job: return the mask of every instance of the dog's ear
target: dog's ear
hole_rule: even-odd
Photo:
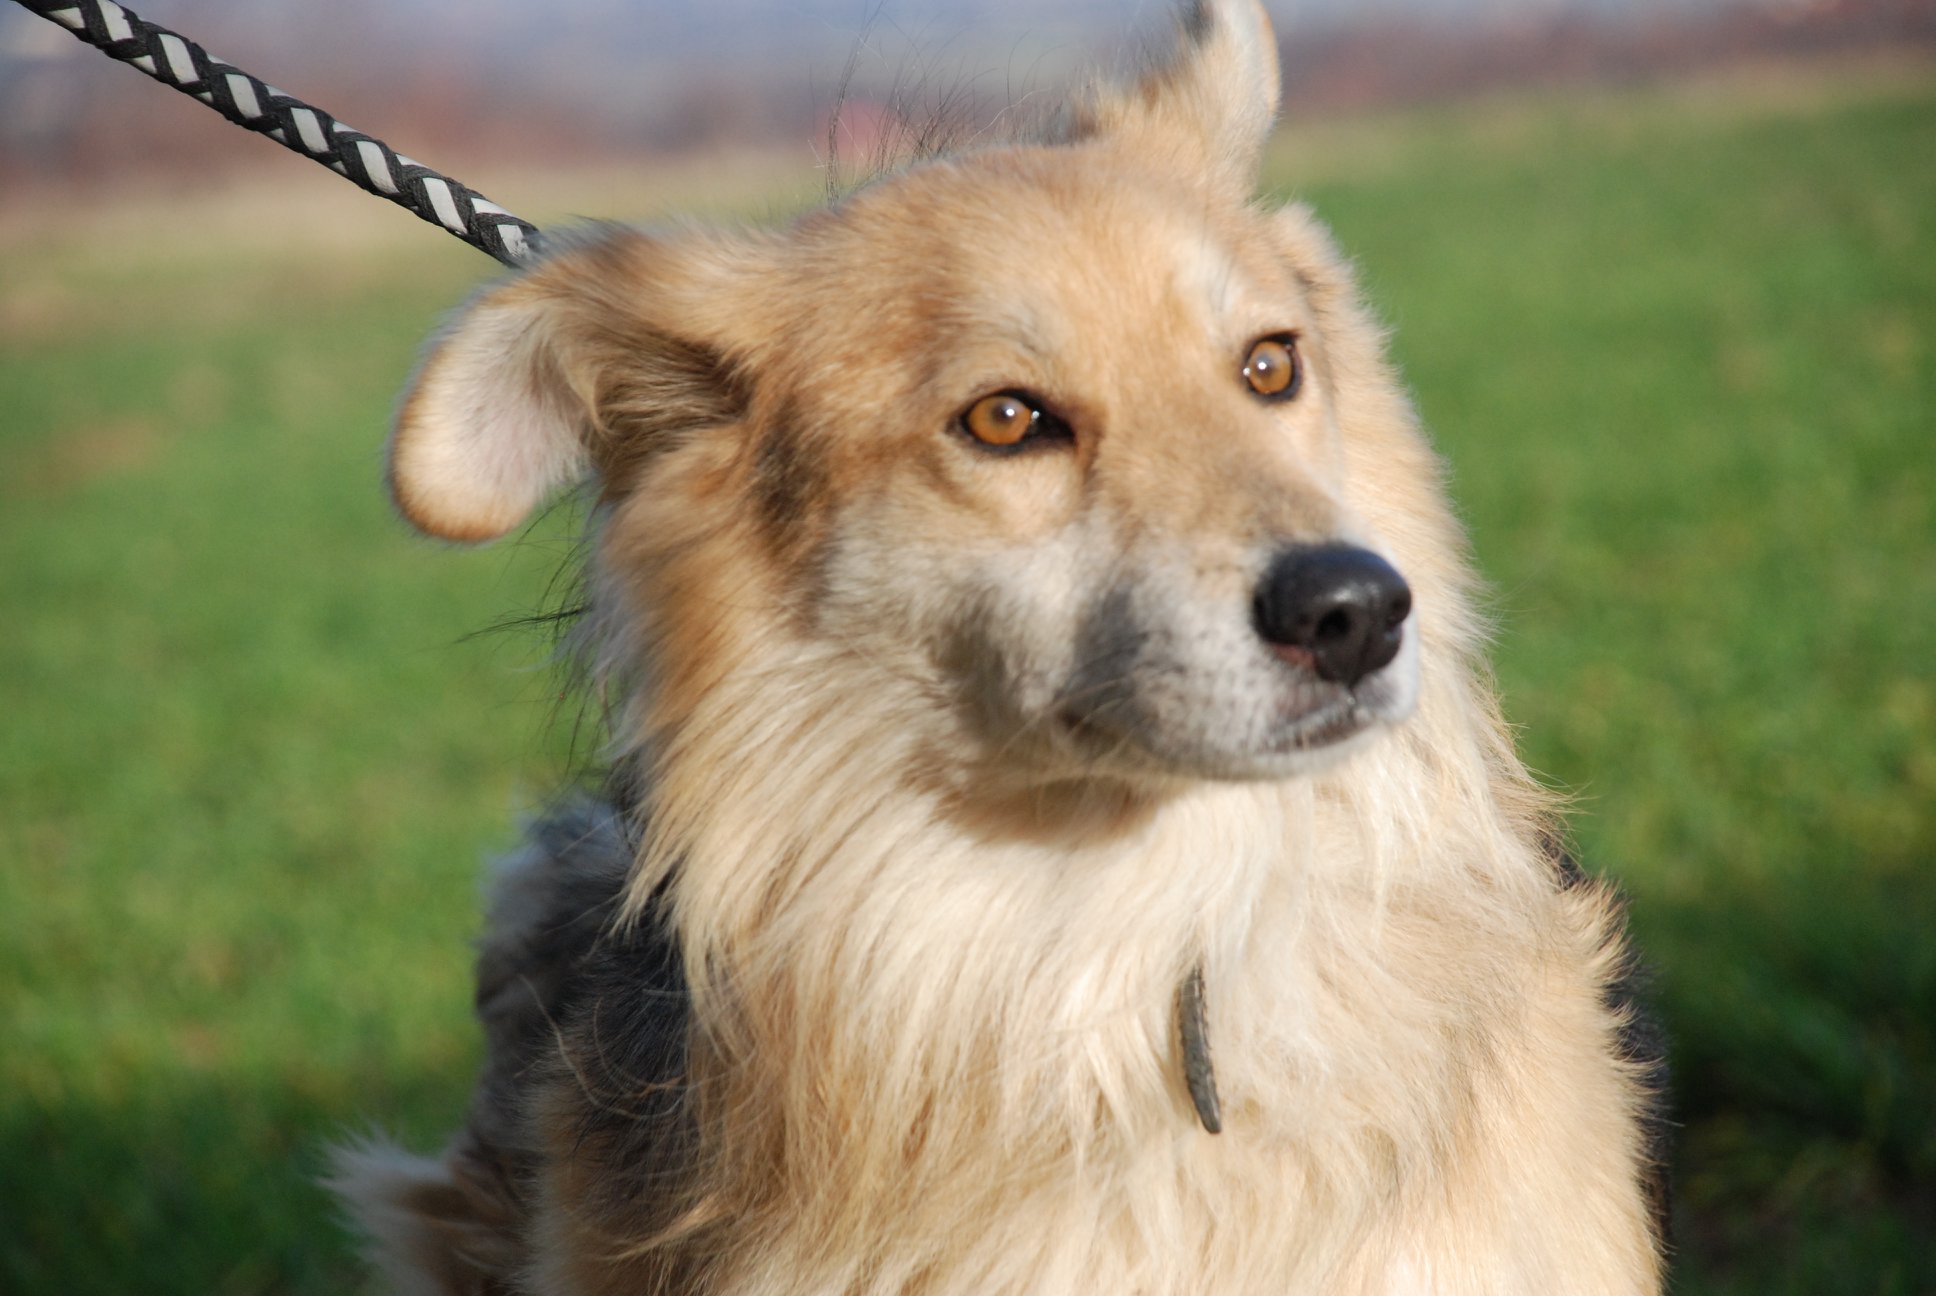
[[[433,343],[401,402],[389,448],[388,475],[393,497],[407,519],[426,533],[458,541],[492,540],[514,528],[555,490],[595,472],[639,459],[668,437],[737,419],[746,398],[733,377],[735,313],[726,300],[746,280],[753,250],[725,238],[694,233],[667,238],[609,226],[567,240],[536,266],[481,294]]]
[[[1263,147],[1276,118],[1281,90],[1276,38],[1260,0],[1187,0],[1180,16],[1181,33],[1172,52],[1125,88],[1100,94],[1078,113],[1073,136],[1114,135],[1132,139],[1137,148],[1174,159],[1181,167],[1201,171],[1216,185],[1248,196],[1255,185]]]

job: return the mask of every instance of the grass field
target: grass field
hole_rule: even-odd
[[[1813,79],[1803,91],[1650,92],[1573,104],[1514,103],[1287,137],[1279,174],[1330,217],[1388,318],[1497,592],[1500,678],[1530,762],[1578,796],[1577,839],[1590,864],[1622,880],[1676,1046],[1682,1293],[1936,1294],[1936,165],[1936,79],[1920,74]],[[422,334],[489,264],[415,229],[286,260],[274,242],[179,201],[165,213],[57,223],[17,213],[0,267],[0,1291],[11,1293],[340,1293],[358,1285],[347,1242],[311,1180],[328,1137],[375,1121],[428,1146],[459,1116],[475,1055],[466,986],[477,861],[560,775],[567,746],[539,633],[470,634],[539,605],[565,547],[553,529],[506,550],[457,552],[407,537],[376,487],[386,413]]]

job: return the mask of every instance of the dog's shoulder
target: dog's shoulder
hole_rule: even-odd
[[[1655,1239],[1664,1250],[1671,1246],[1673,1197],[1669,1161],[1672,1149],[1673,1118],[1669,1105],[1670,1075],[1666,1032],[1651,1002],[1651,970],[1630,943],[1623,939],[1619,961],[1604,991],[1605,1003],[1619,1025],[1617,1043],[1621,1060],[1629,1069],[1644,1099],[1639,1118],[1642,1143],[1642,1173]],[[1551,837],[1544,844],[1561,890],[1589,888],[1613,894],[1624,921],[1624,901],[1610,884],[1586,872],[1567,845]]]
[[[499,862],[490,886],[486,925],[477,966],[476,1010],[485,1027],[493,1059],[499,1052],[525,1060],[534,1049],[546,1047],[577,988],[587,961],[614,924],[631,860],[621,813],[608,802],[587,797],[568,802],[529,824],[522,847]]]
[[[628,1107],[616,1097],[620,1086],[647,1077],[658,1091],[676,1090],[683,1070],[685,998],[677,951],[654,915],[626,922],[620,912],[633,853],[624,812],[609,802],[582,796],[530,822],[522,845],[499,863],[492,879],[477,966],[476,1010],[485,1032],[485,1055],[466,1123],[440,1158],[413,1157],[377,1139],[337,1151],[332,1180],[370,1240],[372,1257],[403,1289],[500,1295],[516,1290],[534,1261],[528,1249],[539,1184],[553,1151],[540,1113],[564,1109],[570,1125]],[[559,1102],[559,1095],[581,1096],[591,1101]]]
[[[511,1218],[528,1219],[539,1177],[562,1141],[602,1164],[601,1181],[617,1192],[621,1176],[664,1176],[665,1140],[683,1126],[688,1002],[680,952],[654,901],[641,914],[624,913],[624,897],[634,852],[625,811],[608,801],[586,798],[562,805],[529,825],[523,846],[500,862],[493,880],[477,968],[476,1010],[486,1035],[486,1055],[467,1126],[452,1159],[460,1179],[488,1187]],[[623,1187],[634,1202],[643,1183]]]
[[[687,998],[679,951],[654,902],[636,916],[621,912],[634,851],[623,811],[608,801],[585,798],[565,804],[529,826],[523,847],[500,863],[493,883],[477,970],[476,1009],[487,1036],[484,1088],[503,1091],[501,1121],[485,1110],[473,1114],[494,1129],[523,1122],[529,1107],[523,1091],[559,1064],[573,1071],[579,1084],[595,1091],[675,1086],[683,1071]]]

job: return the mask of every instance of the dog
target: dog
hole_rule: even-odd
[[[1630,1007],[1619,904],[1563,857],[1553,799],[1520,766],[1484,668],[1474,577],[1442,478],[1343,258],[1310,210],[1259,205],[1252,190],[1279,99],[1274,34],[1255,0],[1204,0],[1185,11],[1171,56],[1090,93],[1031,137],[910,164],[778,230],[590,228],[471,303],[432,345],[400,408],[388,459],[401,513],[428,534],[471,543],[505,535],[559,488],[589,482],[587,608],[573,633],[612,731],[607,789],[544,818],[498,876],[478,972],[487,1055],[466,1126],[436,1158],[369,1144],[342,1153],[334,1182],[403,1292],[759,1296],[1632,1294],[1661,1290],[1663,1249],[1651,1199],[1658,1069]]]

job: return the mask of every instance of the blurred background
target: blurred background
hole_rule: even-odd
[[[1680,1293],[1936,1293],[1936,156],[1936,0],[1308,0],[1277,11],[1289,84],[1266,187],[1315,202],[1357,259],[1452,475],[1495,599],[1500,683],[1530,763],[1573,797],[1581,855],[1624,888],[1674,1045]],[[460,1119],[476,1057],[466,965],[479,861],[595,749],[549,670],[543,630],[497,627],[553,605],[571,555],[568,509],[498,548],[462,552],[408,536],[380,496],[380,451],[392,399],[436,319],[497,269],[487,259],[9,6],[0,7],[0,1204],[0,1292],[323,1293],[358,1289],[350,1244],[314,1181],[327,1140],[375,1123],[428,1150]],[[135,8],[536,220],[697,212],[778,221],[820,197],[838,157],[854,168],[893,148],[898,116],[994,130],[1168,24],[1167,4],[1094,0],[152,0]]]

